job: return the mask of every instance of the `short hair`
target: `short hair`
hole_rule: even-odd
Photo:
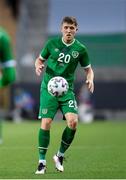
[[[77,28],[78,24],[76,18],[71,16],[68,16],[64,17],[61,23],[61,24],[65,23],[74,24]]]

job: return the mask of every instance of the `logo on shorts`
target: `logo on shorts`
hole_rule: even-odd
[[[72,54],[73,58],[77,58],[79,56],[79,52],[75,51],[73,51]]]
[[[42,109],[42,114],[47,114],[48,110],[46,109]]]

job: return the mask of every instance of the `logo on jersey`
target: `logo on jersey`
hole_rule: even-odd
[[[57,48],[55,48],[55,52],[58,52],[60,50]]]
[[[48,110],[46,109],[42,109],[42,114],[47,114]]]
[[[73,58],[77,58],[79,56],[79,52],[75,51],[73,51],[72,54]]]

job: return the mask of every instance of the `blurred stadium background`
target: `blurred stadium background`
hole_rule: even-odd
[[[35,1],[25,0],[0,0],[0,25],[6,28],[11,37],[16,60],[17,62],[17,80],[15,84],[5,90],[1,90],[0,97],[1,116],[7,114],[10,116],[10,110],[14,110],[16,106],[20,105],[29,111],[34,112],[28,117],[29,113],[22,110],[24,115],[27,118],[35,118],[37,117],[39,102],[39,95],[40,79],[35,76],[34,67],[34,61],[47,38],[59,34],[60,28],[60,23],[63,16],[69,15],[74,16],[77,18],[79,25],[79,30],[76,37],[87,46],[92,64],[95,74],[95,92],[91,97],[82,86],[84,82],[83,77],[83,70],[78,68],[77,73],[77,77],[75,83],[75,91],[77,95],[78,102],[81,107],[81,112],[80,119],[85,115],[85,119],[98,119],[102,120],[109,119],[126,119],[126,44],[126,0],[77,0],[74,1],[70,0],[39,0]],[[90,111],[89,116],[84,114]],[[78,101],[83,99],[83,103]],[[23,96],[25,101],[21,100]],[[83,98],[82,98],[84,93],[85,98]]]

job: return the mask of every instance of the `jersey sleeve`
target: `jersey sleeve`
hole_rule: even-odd
[[[49,40],[45,45],[41,51],[40,56],[43,60],[47,60],[50,54],[49,48],[50,42]]]
[[[2,76],[0,78],[0,88],[4,87],[11,84],[11,83],[15,82],[16,78],[16,71],[14,67],[9,67],[11,68],[6,68],[2,69]]]
[[[2,33],[0,40],[0,66],[1,70],[0,81],[0,88],[8,85],[14,82],[16,78],[16,71],[15,67],[16,63],[14,59],[13,58],[13,54],[11,42],[9,35],[6,33],[2,32],[1,35]]]
[[[7,36],[2,36],[1,41],[2,46],[1,47],[1,54],[0,52],[1,56],[1,59],[2,63],[9,61],[13,59],[12,46],[11,45],[10,38],[6,35]]]
[[[88,53],[85,47],[81,52],[80,61],[80,65],[85,68],[91,67],[90,66],[91,64],[89,58]]]

